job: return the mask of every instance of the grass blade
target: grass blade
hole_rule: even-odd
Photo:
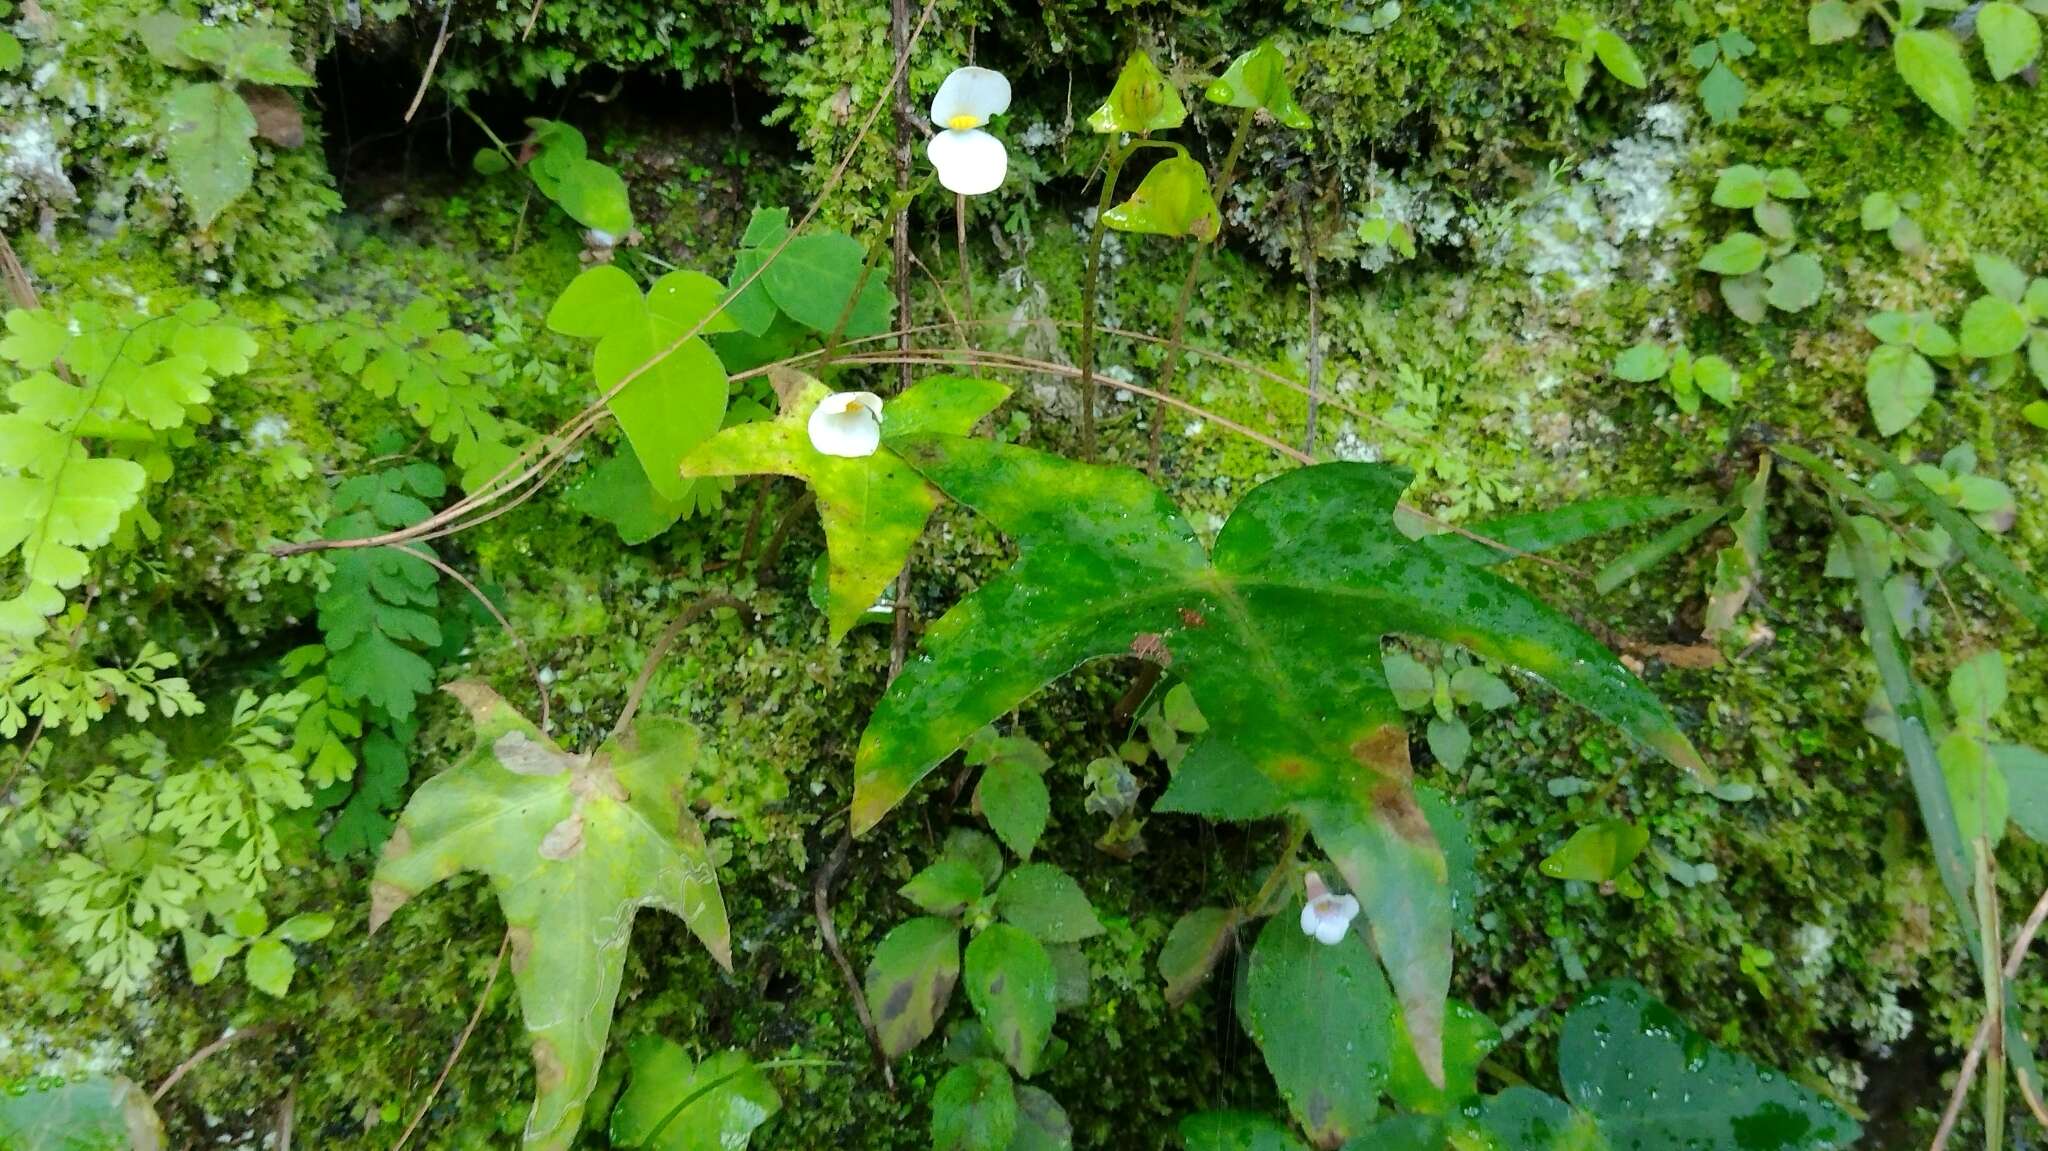
[[[1625,553],[1606,566],[1596,575],[1594,585],[1597,593],[1606,594],[1646,570],[1660,563],[1699,537],[1728,516],[1734,507],[1730,503],[1704,509],[1644,544]]]
[[[1541,511],[1492,518],[1465,525],[1472,532],[1525,553],[1539,553],[1599,535],[1701,508],[1704,502],[1691,496],[1638,496],[1580,501]],[[1492,566],[1514,555],[1461,535],[1445,534],[1427,537],[1426,545],[1442,556],[1470,566]]]

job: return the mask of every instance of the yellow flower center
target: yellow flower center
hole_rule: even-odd
[[[980,118],[971,114],[961,114],[951,117],[947,122],[947,127],[952,130],[965,130],[977,127],[981,122]]]

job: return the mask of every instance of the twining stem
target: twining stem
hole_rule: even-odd
[[[1095,460],[1095,416],[1094,337],[1097,289],[1104,236],[1106,229],[1105,218],[1113,203],[1115,187],[1120,170],[1133,149],[1122,144],[1113,136],[1107,144],[1105,170],[1091,235],[1083,287],[1079,366],[1080,371],[1082,459],[1091,463]]]
[[[907,74],[911,36],[908,0],[891,0],[891,31],[896,77],[893,96],[896,143],[894,161],[897,192],[893,225],[893,276],[899,326],[898,351],[905,358],[899,368],[899,394],[913,386],[913,368],[909,358],[913,348],[910,275],[912,255],[909,212],[910,202],[912,142],[914,131]],[[900,672],[906,658],[910,627],[910,564],[907,560],[896,576],[889,669],[891,681]]]
[[[1171,394],[1181,354],[1186,316],[1191,307],[1192,297],[1209,244],[1197,240],[1190,259],[1173,316],[1165,359],[1159,376],[1158,389],[1162,394]],[[1255,108],[1247,108],[1242,111],[1220,170],[1214,182],[1213,197],[1220,211],[1234,180],[1236,167],[1254,118]],[[1163,401],[1155,401],[1149,438],[1147,471],[1157,479],[1162,446],[1162,431],[1165,414]],[[1217,235],[1211,243],[1221,243],[1220,223]]]

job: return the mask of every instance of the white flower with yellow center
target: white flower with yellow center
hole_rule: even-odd
[[[937,130],[927,145],[927,154],[936,169],[942,187],[964,195],[982,195],[1000,187],[1008,169],[1005,145],[981,128],[1008,108],[1011,97],[1011,85],[1001,72],[972,66],[956,69],[945,78],[933,100],[930,119]]]
[[[1310,872],[1304,877],[1308,900],[1301,913],[1300,924],[1302,931],[1325,945],[1336,945],[1343,940],[1352,921],[1360,911],[1360,904],[1354,895],[1332,895],[1317,872]]]
[[[879,447],[881,422],[883,418],[883,402],[877,394],[864,392],[834,392],[819,402],[809,418],[807,428],[812,446],[822,454],[846,458],[859,458],[873,455]]]

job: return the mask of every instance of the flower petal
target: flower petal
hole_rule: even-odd
[[[1310,903],[1303,906],[1300,918],[1300,926],[1304,934],[1311,935],[1318,935],[1321,919],[1314,904]]]
[[[1340,919],[1325,919],[1319,923],[1314,933],[1316,939],[1321,943],[1327,945],[1337,945],[1343,941],[1348,931],[1348,920]]]
[[[927,146],[927,154],[937,171],[940,183],[950,191],[966,195],[984,195],[1000,186],[1007,172],[1007,153],[1002,143],[993,136],[979,129],[944,131],[934,134]]]
[[[822,454],[846,458],[858,458],[872,455],[879,447],[883,403],[876,394],[865,392],[843,392],[832,394],[821,400],[808,419],[807,430],[813,447]]]
[[[1011,83],[1000,73],[991,69],[969,66],[956,69],[946,77],[934,97],[931,108],[933,127],[943,129],[980,127],[992,117],[1006,111],[1011,99]]]

